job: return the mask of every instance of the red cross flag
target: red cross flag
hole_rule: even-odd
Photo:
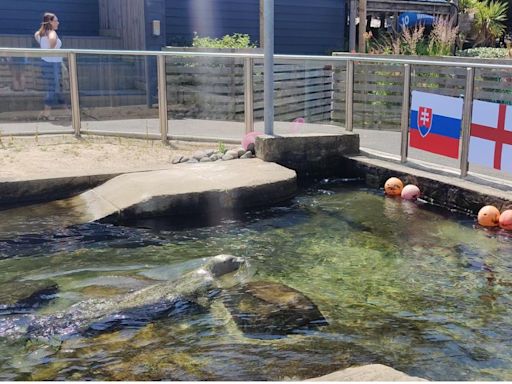
[[[512,106],[475,100],[473,106],[470,143],[469,152],[469,162],[512,173]]]

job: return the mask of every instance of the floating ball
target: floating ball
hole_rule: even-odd
[[[403,189],[403,185],[402,181],[398,178],[394,177],[390,177],[385,183],[384,188],[386,194],[390,196],[400,196],[401,193]]]
[[[241,144],[245,151],[246,150],[247,151],[250,144],[254,144],[255,142],[256,137],[264,134],[263,132],[253,131],[255,132],[250,132],[246,134],[242,140]]]
[[[510,209],[502,212],[499,218],[499,226],[503,229],[508,230],[512,230],[512,209]]]
[[[420,195],[420,190],[416,185],[410,184],[404,187],[401,193],[401,197],[406,200],[416,200]]]
[[[500,212],[496,207],[489,205],[482,207],[478,213],[478,222],[481,226],[488,227],[495,227],[499,225]]]

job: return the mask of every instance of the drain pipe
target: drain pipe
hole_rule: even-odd
[[[264,117],[265,135],[273,135],[274,125],[274,72],[273,74],[274,61],[274,0],[264,0]]]

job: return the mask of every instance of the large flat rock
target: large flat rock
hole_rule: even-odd
[[[31,222],[39,233],[42,224],[48,229],[104,219],[112,221],[135,217],[140,218],[174,215],[211,214],[220,211],[232,211],[270,205],[288,199],[296,193],[296,172],[282,166],[257,159],[245,159],[207,163],[180,164],[165,170],[131,173],[118,176],[97,187],[71,198],[48,203],[13,209],[1,212],[4,219],[0,224],[0,234],[32,231]]]
[[[395,381],[400,382],[423,381],[427,381],[429,380],[411,376],[387,366],[380,364],[372,364],[358,367],[352,367],[338,371],[316,378],[305,380],[308,381],[347,381],[364,382],[373,381],[390,382]]]

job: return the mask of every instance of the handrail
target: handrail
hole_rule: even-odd
[[[2,47],[0,50],[0,57],[17,56],[23,55],[31,57],[52,56],[59,56],[64,57],[69,54],[98,55],[137,56],[176,56],[224,58],[250,58],[263,60],[264,55],[260,53],[241,53],[207,52],[167,51],[148,51],[114,50],[74,49],[59,49],[59,50],[32,48],[6,48]],[[273,59],[285,61],[287,60],[294,61],[320,61],[326,63],[346,62],[348,61],[396,64],[427,65],[457,67],[464,67],[494,69],[512,69],[512,64],[498,63],[485,63],[474,61],[457,60],[453,61],[432,60],[432,59],[389,58],[384,55],[368,55],[364,56],[356,54],[345,54],[338,56],[296,55],[288,55],[276,54]]]

